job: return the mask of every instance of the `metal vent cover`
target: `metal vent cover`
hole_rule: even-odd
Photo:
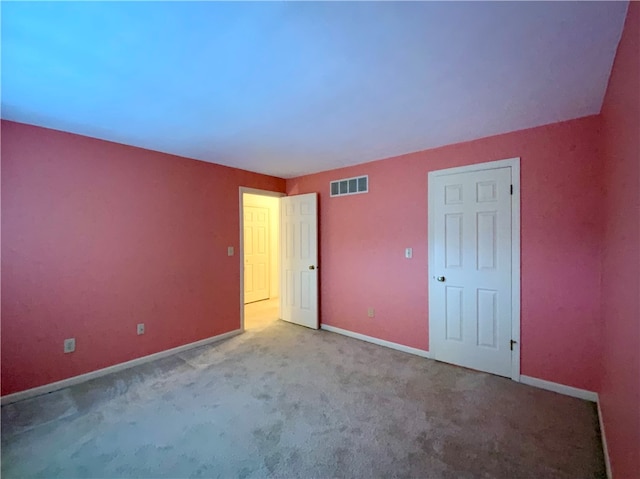
[[[330,197],[358,194],[368,192],[368,175],[344,179],[336,180],[330,182]]]

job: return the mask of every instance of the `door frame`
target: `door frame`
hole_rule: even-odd
[[[244,322],[244,237],[244,206],[243,195],[246,193],[279,198],[287,196],[285,193],[240,186],[239,191],[239,248],[238,255],[239,259],[240,283],[240,328],[243,333],[245,331]],[[279,261],[278,266],[278,273],[280,273],[281,265]],[[278,230],[278,236],[280,236],[280,232]],[[278,278],[280,278],[280,274],[278,274]]]
[[[512,158],[438,170],[428,172],[428,285],[428,298],[435,296],[435,278],[438,272],[432,270],[435,263],[435,229],[433,209],[434,201],[434,196],[433,180],[437,177],[454,174],[488,170],[506,167],[510,167],[511,171],[513,190],[511,197],[511,233],[512,255],[511,286],[512,298],[511,331],[512,339],[516,341],[511,358],[511,379],[520,382],[521,342],[521,250],[520,171],[520,157]],[[432,330],[435,314],[433,310],[433,303],[429,300],[429,350],[434,352]]]

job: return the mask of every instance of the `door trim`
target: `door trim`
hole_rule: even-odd
[[[434,223],[432,193],[433,179],[440,176],[508,167],[511,168],[513,191],[511,202],[512,229],[511,233],[512,253],[512,271],[511,275],[512,303],[511,329],[512,339],[516,341],[511,359],[511,379],[520,382],[521,342],[521,245],[520,240],[521,236],[520,209],[520,157],[487,162],[433,171],[428,172],[428,196],[427,200],[428,208],[428,298],[435,294],[435,287],[432,277],[438,273],[431,269],[435,263],[434,236],[435,227]],[[434,355],[433,339],[431,323],[434,316],[432,304],[429,300],[429,351]]]
[[[279,198],[287,196],[285,193],[240,186],[239,191],[239,247],[237,252],[240,277],[240,293],[239,297],[240,303],[240,329],[243,333],[245,331],[244,324],[244,241],[244,219],[243,210],[244,206],[243,195],[246,193]],[[280,270],[281,266],[279,262],[278,266],[278,270]]]

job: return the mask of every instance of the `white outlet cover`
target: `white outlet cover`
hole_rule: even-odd
[[[75,351],[75,338],[69,338],[64,340],[64,353],[70,353]]]

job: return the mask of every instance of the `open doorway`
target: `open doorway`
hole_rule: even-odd
[[[263,330],[277,321],[280,316],[280,272],[279,268],[280,240],[280,212],[279,197],[284,195],[279,193],[243,188],[240,193],[241,223],[241,271],[242,276],[241,289],[242,326],[244,330]]]

